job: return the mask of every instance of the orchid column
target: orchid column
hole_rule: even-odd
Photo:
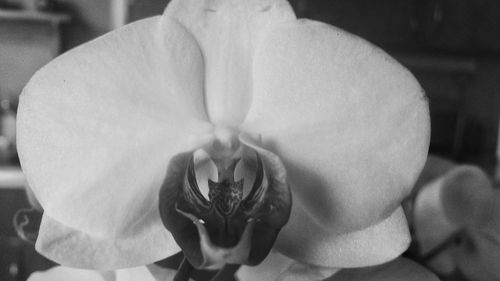
[[[35,75],[21,96],[18,118],[18,143],[21,163],[30,185],[45,211],[36,248],[49,258],[68,266],[102,269],[122,268],[152,263],[182,250],[194,267],[220,267],[226,263],[257,264],[265,259],[271,248],[298,261],[316,266],[341,268],[375,265],[394,259],[406,249],[410,239],[400,202],[410,191],[425,161],[429,140],[429,116],[426,96],[412,75],[384,52],[365,41],[334,27],[318,22],[296,19],[288,3],[283,0],[173,0],[163,15],[133,23],[73,50],[55,60]],[[210,218],[201,216],[212,211]]]

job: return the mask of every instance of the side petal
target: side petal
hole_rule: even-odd
[[[294,185],[298,200],[302,200],[306,209],[317,223],[339,233],[343,233],[364,228],[389,216],[410,191],[425,162],[429,141],[429,116],[427,99],[418,83],[410,73],[381,50],[361,39],[329,25],[305,20],[299,20],[273,29],[257,49],[254,64],[254,95],[252,105],[245,121],[242,125],[244,131],[262,135],[263,147],[272,151],[281,157],[290,176],[290,183]]]
[[[170,233],[162,225],[145,220],[138,223],[137,228],[142,230],[139,232],[133,233],[126,237],[101,237],[82,232],[67,226],[53,219],[44,214],[36,244],[36,250],[48,258],[60,264],[73,267],[105,270],[119,268],[127,268],[135,266],[139,264],[149,264],[174,254],[180,250],[171,237]],[[151,218],[154,216],[147,216]]]
[[[347,268],[354,267],[370,266],[386,262],[395,258],[407,249],[410,242],[410,238],[404,213],[401,207],[386,219],[365,229],[343,234],[337,234],[327,231],[316,223],[304,210],[301,205],[294,201],[289,223],[282,229],[275,246],[278,251],[300,262],[323,267]]]
[[[410,260],[403,258],[399,258],[390,262],[377,266],[364,268],[348,269],[341,270],[341,271],[325,281],[439,281],[439,279],[432,273],[416,263]]]
[[[280,22],[294,20],[295,16],[287,0],[174,0],[168,6],[165,13],[177,19],[190,30],[200,44],[205,62],[206,79],[205,83],[206,97],[206,106],[212,123],[234,126],[242,122],[248,110],[252,99],[253,85],[252,64],[255,48],[267,30]]]
[[[155,233],[141,233],[145,231],[156,231],[161,224],[157,209],[158,195],[170,157],[187,146],[191,135],[204,130],[208,125],[202,97],[203,79],[203,67],[201,53],[194,39],[179,23],[167,17],[156,17],[134,23],[68,52],[47,65],[34,76],[21,95],[18,113],[18,147],[21,163],[29,184],[47,215],[74,231],[109,241],[122,239],[126,240],[138,234],[154,237]]]

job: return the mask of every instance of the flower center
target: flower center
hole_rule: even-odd
[[[195,218],[202,223],[214,245],[221,247],[235,247],[241,240],[242,235],[249,221],[256,219],[260,216],[258,206],[262,205],[268,186],[265,176],[264,164],[258,153],[249,147],[244,148],[237,139],[226,138],[222,140],[216,139],[208,149],[208,160],[198,160],[201,162],[205,161],[205,165],[196,165],[194,152],[187,166],[183,189],[183,196],[177,203],[176,209],[184,215],[189,214],[189,218]],[[212,164],[217,171],[217,180],[212,180],[207,173],[207,166]],[[244,192],[245,181],[254,178],[254,182],[249,192]],[[237,167],[243,177],[239,180],[235,180]],[[207,188],[209,192],[203,192],[201,187]],[[207,181],[199,183],[199,179]],[[201,172],[201,176],[196,174]]]
[[[291,204],[290,192],[286,183],[286,174],[279,158],[270,152],[245,143],[234,130],[227,129],[215,130],[210,142],[191,152],[182,154],[171,161],[168,173],[160,194],[160,212],[163,222],[190,261],[196,268],[219,268],[226,264],[256,264],[261,262],[269,252],[280,230],[288,220]]]

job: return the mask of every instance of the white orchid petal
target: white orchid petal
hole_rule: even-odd
[[[291,266],[283,273],[278,277],[277,281],[302,281],[319,280],[323,280],[326,278],[330,277],[340,270],[337,268],[318,267],[300,263],[295,263]]]
[[[72,268],[61,266],[57,266],[45,271],[37,271],[33,273],[28,277],[27,281],[115,281],[114,279],[110,280],[104,277],[101,273],[97,271],[80,269]]]
[[[281,273],[285,272],[289,267],[295,263],[294,260],[275,251],[271,251],[263,262],[256,266],[242,266],[238,271],[236,275],[240,281],[252,281],[256,280],[263,281],[276,281]]]
[[[159,189],[165,175],[168,162],[172,155],[186,148],[191,134],[205,130],[209,127],[203,101],[203,72],[201,53],[193,37],[174,20],[167,17],[156,17],[129,25],[69,52],[50,63],[33,77],[21,96],[18,117],[18,148],[22,166],[31,187],[48,216],[75,230],[106,240],[118,239],[140,235],[158,235],[147,231],[157,231],[161,223],[157,209]]]
[[[331,278],[324,280],[327,281],[439,281],[439,279],[432,273],[420,265],[410,260],[403,258],[398,258],[390,262],[378,266],[343,270],[336,274]]]
[[[340,269],[336,268],[319,267],[301,263],[287,257],[273,250],[264,261],[257,266],[252,267],[248,266],[244,266],[237,272],[237,276],[240,281],[251,281],[255,280],[264,281],[299,281],[322,280],[335,274]]]
[[[151,274],[155,279],[155,281],[168,281],[173,280],[177,272],[176,270],[167,268],[161,267],[155,264],[150,264],[146,266],[149,271]],[[133,281],[141,281],[144,279],[137,278],[139,279],[130,280]],[[194,281],[190,277],[189,281]]]
[[[287,0],[174,0],[168,6],[165,13],[176,18],[193,33],[200,45],[204,56],[206,80],[205,79],[206,101],[208,113],[213,123],[235,126],[243,121],[251,102],[253,87],[252,66],[254,51],[256,46],[268,29],[280,22],[294,20],[295,16]]]
[[[337,234],[329,232],[315,222],[298,203],[294,202],[289,222],[281,231],[275,246],[278,251],[300,262],[325,267],[348,268],[376,265],[394,259],[407,249],[410,241],[405,215],[401,207],[397,209],[391,216],[376,224],[365,229],[343,234]]]
[[[410,191],[425,161],[429,139],[429,119],[427,101],[419,85],[410,73],[382,51],[363,40],[334,27],[321,23],[302,20],[275,27],[261,43],[256,52],[254,66],[254,92],[252,105],[242,128],[249,133],[261,135],[264,148],[271,150],[282,158],[298,196],[318,223],[340,233],[363,228],[386,217],[396,209],[402,200]]]
[[[159,281],[146,266],[140,266],[138,267],[128,268],[124,269],[116,270],[115,275],[116,273],[116,281]],[[175,273],[175,271],[171,270],[173,271],[168,271],[168,272],[172,280]]]
[[[150,222],[146,220],[138,223],[137,228],[141,229],[141,232],[134,233],[121,237],[104,237],[94,236],[66,226],[44,214],[40,228],[39,235],[36,244],[37,251],[52,260],[60,264],[74,267],[98,269],[105,270],[117,268],[125,268],[143,264],[149,264],[157,261],[174,254],[180,250],[171,237],[170,233],[160,224]]]

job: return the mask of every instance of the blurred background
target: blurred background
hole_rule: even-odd
[[[494,178],[500,179],[500,143],[499,130],[500,108],[500,1],[496,0],[291,0],[292,4],[298,16],[322,21],[338,26],[362,37],[381,47],[410,69],[424,87],[430,100],[432,128],[431,153],[443,156],[460,163],[473,163],[480,166]],[[23,191],[24,179],[20,170],[15,148],[15,123],[18,98],[23,87],[36,70],[61,53],[125,24],[149,16],[161,14],[168,0],[0,0],[0,281],[23,280],[34,270],[50,267],[51,263],[35,253],[32,246],[16,237],[12,219],[17,210],[29,206]]]

